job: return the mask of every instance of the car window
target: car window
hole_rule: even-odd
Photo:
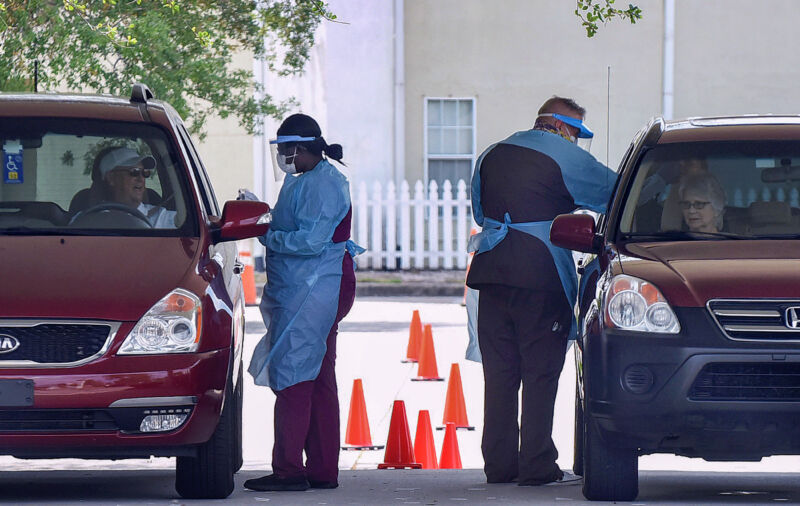
[[[751,238],[790,236],[800,234],[800,142],[778,141],[739,141],[735,142],[678,143],[655,146],[641,157],[627,190],[627,196],[619,221],[619,230],[624,233],[645,236],[649,234],[671,234],[673,238],[694,240],[744,237]]]
[[[5,120],[0,127],[0,144],[2,148],[3,180],[0,186],[0,233],[58,234],[63,233],[86,235],[197,235],[196,222],[189,199],[185,174],[173,145],[163,131],[155,126],[96,120],[20,118]]]
[[[194,170],[198,181],[202,189],[202,197],[206,213],[211,216],[219,216],[221,215],[216,198],[204,167],[196,151],[188,133],[182,125],[179,125],[179,131],[190,158],[190,161]]]

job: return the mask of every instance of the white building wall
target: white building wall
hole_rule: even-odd
[[[796,0],[764,0],[757,2],[749,0],[676,0],[676,38],[675,117],[756,113],[800,113],[797,85],[800,80],[800,53],[796,49],[800,44],[800,32],[796,29],[800,21],[800,3]]]
[[[343,147],[346,166],[343,170],[355,185],[358,181],[387,180],[393,176],[393,45],[393,0],[331,0],[328,7],[337,15],[337,21],[323,21],[318,30],[316,42],[305,71],[301,76],[286,79],[267,73],[264,78],[268,93],[279,99],[294,97],[297,103],[288,113],[301,112],[311,115],[319,122],[326,140],[329,144],[340,143]],[[258,194],[273,204],[279,185],[274,181],[268,147],[264,149],[264,136],[254,140],[254,178]],[[266,125],[266,139],[273,138],[280,122],[269,118]],[[260,64],[256,62],[256,72],[261,73]]]

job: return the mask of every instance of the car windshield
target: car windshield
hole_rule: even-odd
[[[619,229],[625,238],[639,238],[645,240],[677,240],[791,238],[800,237],[800,141],[738,141],[730,142],[675,143],[656,146],[641,157],[630,184],[619,222]]]
[[[6,118],[0,126],[0,142],[2,146],[3,180],[0,186],[0,235],[70,234],[75,235],[148,235],[163,236],[194,235],[196,230],[193,206],[189,205],[187,183],[173,146],[163,131],[155,126],[96,120],[37,118]]]

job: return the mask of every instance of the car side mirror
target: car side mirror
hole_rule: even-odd
[[[269,205],[263,202],[242,200],[232,200],[225,203],[215,238],[217,242],[221,242],[246,239],[263,235],[267,232],[271,218]]]
[[[596,253],[600,249],[596,241],[595,219],[590,215],[584,214],[564,214],[556,217],[551,226],[550,233],[550,239],[553,244],[559,247],[586,253]]]

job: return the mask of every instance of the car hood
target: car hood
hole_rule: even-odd
[[[672,305],[679,306],[704,306],[709,299],[720,298],[800,298],[800,241],[726,241],[713,241],[640,243],[631,243],[619,248],[619,259],[622,272],[653,282]]]
[[[158,237],[66,236],[4,236],[0,244],[0,278],[3,288],[0,292],[0,318],[87,318],[120,321],[134,321],[139,319],[150,307],[182,282],[194,264],[199,242],[197,238]]]

